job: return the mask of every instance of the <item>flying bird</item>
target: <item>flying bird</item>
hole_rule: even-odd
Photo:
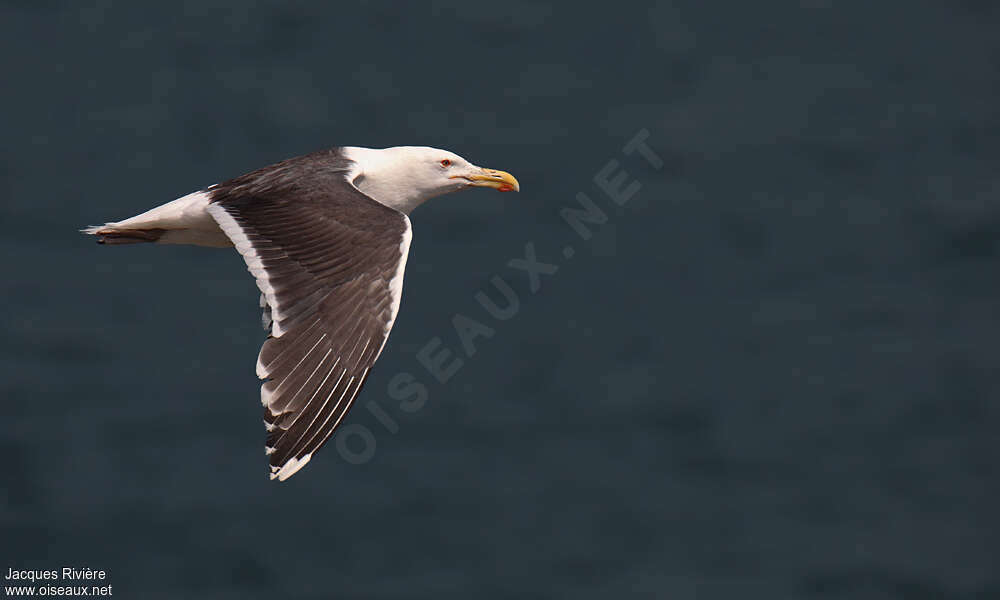
[[[286,160],[187,195],[130,218],[83,229],[105,245],[140,243],[187,244],[219,247],[236,246],[260,289],[264,324],[268,334],[257,359],[256,372],[260,380],[271,478],[283,481],[305,466],[342,422],[384,346],[398,312],[411,233],[409,213],[430,198],[470,187],[485,187],[503,191],[519,191],[519,182],[507,172],[478,167],[452,152],[426,147],[397,147],[382,149],[339,147]]]

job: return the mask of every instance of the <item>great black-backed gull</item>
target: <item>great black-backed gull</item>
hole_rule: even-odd
[[[328,439],[346,415],[385,344],[399,308],[411,230],[409,212],[430,198],[472,186],[518,192],[519,184],[510,173],[477,167],[452,152],[426,147],[398,147],[383,149],[339,147],[283,161],[185,196],[131,218],[82,230],[107,245],[147,242],[236,247],[256,280],[269,334],[260,351],[255,372],[264,381],[261,390],[272,479],[285,480],[303,467]]]

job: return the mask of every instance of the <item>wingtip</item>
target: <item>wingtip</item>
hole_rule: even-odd
[[[97,236],[94,241],[98,244],[103,245],[105,244],[105,239],[102,234],[102,230],[103,230],[105,226],[89,226],[85,228],[78,230],[81,234],[88,235]]]
[[[90,235],[97,236],[96,243],[101,244],[105,244],[105,239],[101,234],[102,230],[107,226],[105,224],[100,226],[89,226],[83,229],[80,229],[79,232],[86,235]]]
[[[293,457],[286,462],[281,467],[271,466],[270,480],[277,479],[282,482],[288,479],[306,465],[311,459],[311,454],[306,454],[300,458]]]

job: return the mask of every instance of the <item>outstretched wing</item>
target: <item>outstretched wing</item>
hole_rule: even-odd
[[[289,160],[210,188],[212,199],[208,210],[243,257],[267,303],[272,321],[269,335],[260,352],[256,374],[265,381],[261,388],[272,478],[284,480],[303,467],[332,434],[350,408],[385,343],[399,308],[405,264],[411,237],[410,222],[404,214],[384,206],[359,191],[347,178],[348,167],[337,159],[336,151]]]

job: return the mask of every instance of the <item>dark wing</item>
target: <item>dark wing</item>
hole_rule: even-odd
[[[347,169],[333,154],[294,159],[210,188],[213,199],[208,209],[245,260],[270,308],[271,328],[257,361],[257,375],[262,379],[261,396],[268,433],[266,451],[270,455],[271,478],[285,479],[298,471],[329,438],[349,410],[387,338],[400,304],[403,274],[411,235],[408,217],[378,203],[355,188],[347,179]]]

